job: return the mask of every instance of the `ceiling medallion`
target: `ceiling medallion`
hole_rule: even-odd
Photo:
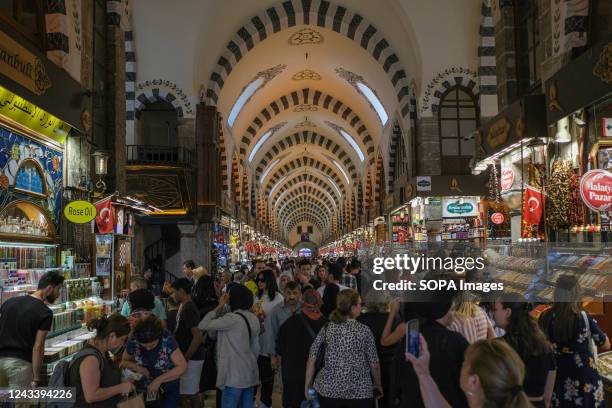
[[[300,105],[296,105],[294,109],[294,112],[301,112],[314,111],[318,111],[318,107],[314,105],[308,104],[298,104]]]
[[[340,67],[336,67],[335,71],[340,77],[344,79],[352,85],[354,86],[359,82],[365,82],[363,77],[359,75]]]
[[[307,80],[313,80],[317,81],[322,79],[322,76],[316,72],[308,69],[307,69],[300,71],[293,75],[292,79],[296,81]]]
[[[308,120],[305,120],[299,123],[294,126],[296,128],[306,128],[308,127],[313,128],[318,126],[314,123]]]
[[[279,64],[275,66],[270,68],[263,71],[258,72],[255,78],[259,78],[260,77],[264,78],[265,82],[267,82],[271,80],[276,76],[282,72],[287,66],[286,64]]]
[[[289,45],[296,46],[308,44],[320,44],[324,42],[324,38],[321,33],[317,31],[310,28],[305,28],[298,31],[291,36],[288,41]]]

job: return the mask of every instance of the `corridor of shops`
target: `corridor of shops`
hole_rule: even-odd
[[[0,0],[0,405],[9,406],[156,408],[410,408],[569,407],[600,408],[612,405],[612,246],[609,242],[612,211],[612,4],[605,0]]]

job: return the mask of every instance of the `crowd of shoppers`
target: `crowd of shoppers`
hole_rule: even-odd
[[[282,407],[299,408],[309,405],[326,408],[393,407],[604,407],[603,385],[594,363],[597,346],[601,352],[611,346],[608,338],[581,305],[582,295],[578,281],[574,275],[562,275],[557,282],[553,305],[537,320],[531,312],[531,305],[519,294],[503,294],[487,307],[490,316],[481,308],[478,297],[471,293],[435,292],[427,302],[408,303],[373,290],[361,297],[363,278],[360,262],[341,260],[312,265],[309,261],[275,263],[256,260],[250,270],[214,277],[190,261],[184,262],[184,276],[169,284],[166,305],[147,288],[146,278],[132,277],[129,293],[120,313],[93,319],[87,326],[96,334],[67,366],[65,384],[76,389],[76,407],[113,407],[133,390],[144,395],[147,407],[202,407],[201,392],[210,389],[217,391],[217,408],[272,408],[275,377],[282,378]],[[22,388],[39,385],[45,338],[51,327],[52,313],[48,306],[57,300],[64,278],[52,272],[43,276],[34,294],[7,300],[0,309],[0,386]],[[419,323],[419,352],[415,355],[406,352],[406,328],[415,318]]]

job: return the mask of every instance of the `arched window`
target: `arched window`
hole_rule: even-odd
[[[442,175],[454,175],[471,174],[469,166],[474,150],[474,140],[467,140],[479,125],[479,113],[474,95],[467,88],[456,86],[447,90],[440,100],[439,111],[439,129]]]
[[[177,146],[177,136],[178,116],[174,107],[168,102],[159,99],[158,101],[147,104],[140,112],[138,124],[139,128],[139,145],[174,147]]]

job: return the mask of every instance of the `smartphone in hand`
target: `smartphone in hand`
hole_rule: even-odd
[[[406,336],[405,334],[406,342],[405,352],[413,355],[417,358],[419,356],[420,342],[419,323],[418,319],[413,319],[408,321],[406,325]]]

